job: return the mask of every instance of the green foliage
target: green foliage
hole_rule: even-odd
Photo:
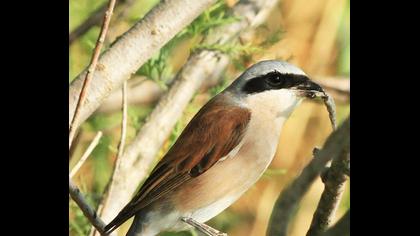
[[[205,11],[187,27],[178,34],[175,38],[190,37],[194,37],[200,35],[206,35],[211,32],[212,29],[216,27],[232,23],[239,20],[239,18],[232,16],[227,16],[226,13],[229,9],[224,0],[218,0],[214,5]]]
[[[88,119],[83,126],[86,130],[98,132],[98,131],[102,131],[107,129],[111,129],[116,127],[120,125],[122,116],[121,113],[116,112],[118,113],[107,114],[101,113],[96,114]]]
[[[98,144],[95,148],[92,153],[92,159],[94,167],[93,169],[94,173],[94,182],[92,192],[92,198],[97,204],[100,198],[103,192],[112,172],[112,167],[108,163],[108,157],[111,151],[109,147],[113,138],[108,135],[103,135]]]
[[[158,83],[161,87],[166,89],[168,80],[173,76],[173,71],[168,62],[169,59],[172,55],[172,50],[182,41],[188,38],[195,38],[202,37],[211,32],[212,29],[216,27],[234,22],[239,19],[235,17],[226,15],[228,8],[224,0],[218,0],[214,5],[205,11],[187,27],[180,32],[155,55],[144,64],[136,73],[144,76]],[[225,50],[230,50],[227,46],[221,48]]]
[[[170,49],[167,47],[163,47],[159,52],[158,54],[154,56],[145,63],[136,73],[137,74],[145,76],[149,79],[150,79],[156,82],[161,88],[166,90],[167,88],[166,82],[170,78],[172,74],[172,70],[170,65],[168,63],[169,53],[170,55]]]
[[[135,129],[136,133],[137,133],[143,124],[145,119],[149,115],[152,110],[153,109],[149,106],[128,106],[127,113],[129,120],[129,125]]]

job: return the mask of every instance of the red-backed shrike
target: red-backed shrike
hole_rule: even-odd
[[[176,142],[154,169],[137,194],[106,227],[107,234],[135,215],[135,217],[127,235],[134,236],[151,236],[163,231],[178,231],[187,229],[191,227],[180,219],[191,218],[199,222],[205,222],[217,215],[233,203],[258,180],[269,165],[274,157],[283,125],[293,111],[305,97],[314,98],[318,93],[325,93],[321,87],[309,79],[302,70],[286,62],[270,60],[260,62],[252,66],[223,91],[208,102],[194,117],[186,127]]]

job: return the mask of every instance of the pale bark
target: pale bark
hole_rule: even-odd
[[[216,0],[167,0],[162,1],[128,31],[124,34],[107,50],[100,57],[97,68],[87,92],[87,97],[80,114],[80,118],[75,125],[75,129],[92,114],[109,94],[115,89],[121,87],[122,83],[130,77],[142,65],[164,45],[180,31],[193,21],[196,17],[212,4]],[[82,86],[86,71],[84,71],[70,84],[69,95],[69,119],[72,120],[73,115]]]
[[[330,160],[338,158],[342,155],[343,150],[349,150],[350,140],[349,134],[350,128],[350,119],[348,118],[342,125],[328,137],[322,150],[315,152],[314,157],[309,164],[305,167],[300,175],[288,186],[283,190],[276,202],[271,215],[267,233],[268,236],[286,236],[290,221],[297,208],[298,204],[312,184],[325,168],[325,167]]]
[[[322,175],[322,179],[325,185],[324,190],[322,194],[316,210],[314,214],[312,222],[309,230],[308,231],[307,236],[317,236],[326,231],[329,226],[334,218],[340,202],[343,193],[345,188],[345,183],[347,179],[347,175],[350,171],[350,157],[349,150],[344,149],[338,158],[335,158],[332,162],[331,167],[327,169],[325,173]]]

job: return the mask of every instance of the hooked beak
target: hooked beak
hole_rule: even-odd
[[[298,94],[299,96],[308,98],[313,99],[318,97],[323,98],[324,98],[327,96],[321,86],[311,80],[307,79],[309,80],[306,80],[302,83],[295,87],[295,88],[298,92]]]

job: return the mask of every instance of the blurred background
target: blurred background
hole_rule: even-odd
[[[245,68],[259,60],[276,58],[286,60],[300,67],[311,77],[320,81],[346,82],[349,78],[350,65],[349,60],[349,11],[350,5],[349,0],[281,0],[273,10],[265,24],[256,29],[256,34],[244,44],[232,45],[220,49],[229,54],[232,62],[225,74],[222,83],[209,89],[202,89],[193,99],[162,149],[157,159],[161,158],[199,108],[231,82]],[[275,201],[282,189],[296,177],[312,157],[311,153],[314,146],[321,147],[332,130],[325,107],[320,103],[306,100],[291,116],[287,122],[280,138],[276,156],[266,173],[249,191],[230,207],[208,223],[212,226],[232,236],[248,235],[253,236],[265,235],[269,218]],[[235,20],[224,13],[238,1],[230,0],[222,0],[192,23],[188,28],[181,32],[135,74],[128,82],[131,89],[143,88],[136,94],[129,94],[128,124],[127,143],[134,137],[161,94],[165,91],[173,76],[185,62],[191,52],[200,47],[199,40],[215,26],[229,23]],[[74,181],[87,196],[91,205],[97,207],[113,169],[120,132],[121,113],[119,92],[111,95],[102,107],[83,124],[72,148],[70,158],[70,169],[74,166],[98,131],[103,131],[104,135],[90,157],[75,176]],[[105,44],[105,48],[143,16],[160,1],[154,0],[125,0],[117,5]],[[69,83],[88,65],[99,31],[99,26],[93,26],[81,35],[71,35],[69,54]],[[291,225],[289,235],[295,236],[305,235],[309,227],[313,214],[323,190],[323,183],[318,178],[302,201]],[[107,1],[103,0],[74,0],[70,2],[70,32],[74,32],[90,16]],[[69,235],[89,235],[90,225],[76,205],[70,200],[69,205]],[[349,100],[347,95],[336,94],[337,115],[339,124],[349,115]],[[345,192],[336,217],[337,220],[350,206],[348,181]],[[165,233],[161,235],[193,235],[193,232]],[[124,235],[131,221],[123,225],[119,235]]]

